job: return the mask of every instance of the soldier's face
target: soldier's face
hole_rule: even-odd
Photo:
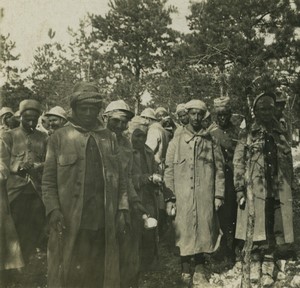
[[[197,130],[201,128],[202,126],[201,124],[203,117],[204,119],[205,111],[203,110],[193,108],[188,111],[189,121],[189,122],[194,129]]]
[[[182,111],[178,112],[178,118],[180,122],[184,125],[187,125],[189,122],[189,117],[187,112],[185,111]]]
[[[217,116],[217,121],[220,127],[223,128],[227,127],[228,123],[229,124],[231,117],[231,112],[227,111],[221,111],[217,113],[216,118]]]
[[[55,130],[63,126],[64,120],[63,122],[63,118],[57,116],[51,115],[47,118],[49,119],[50,128],[53,130]]]
[[[140,150],[144,147],[146,140],[147,136],[145,132],[144,132],[139,129],[137,129],[133,132],[131,140],[132,141],[132,145],[134,149]]]
[[[77,104],[74,108],[75,115],[77,119],[80,123],[78,123],[84,127],[90,127],[96,124],[97,122],[97,117],[100,111],[100,109],[98,106],[90,104]]]
[[[123,116],[121,116],[117,118],[113,117],[108,118],[107,124],[107,128],[118,135],[123,134],[121,133],[127,129],[128,120],[127,117]]]
[[[39,114],[36,110],[27,110],[22,113],[21,118],[22,125],[26,131],[31,131],[35,130],[36,127],[38,122]]]
[[[254,112],[256,119],[262,123],[268,123],[273,121],[274,119],[274,106],[263,104],[265,103],[257,103],[256,107]]]

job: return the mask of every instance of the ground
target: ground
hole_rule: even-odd
[[[182,287],[180,281],[180,263],[177,251],[173,247],[169,237],[165,236],[159,247],[160,255],[159,263],[153,271],[142,274],[140,280],[140,288],[158,288],[162,287],[167,288]],[[293,196],[294,210],[294,219],[295,241],[294,249],[298,258],[285,260],[277,263],[275,269],[274,283],[270,282],[268,287],[286,288],[293,287],[300,287],[300,259],[300,167],[295,167],[295,187]],[[10,284],[8,288],[42,288],[46,287],[46,253],[38,250],[35,256],[31,258],[31,262],[22,275],[17,275],[18,280]],[[240,287],[240,280],[241,270],[232,267],[228,261],[218,261],[207,256],[206,275],[210,280],[211,284],[215,287]],[[296,155],[295,159],[300,163],[300,153]],[[252,287],[258,287],[256,284]]]

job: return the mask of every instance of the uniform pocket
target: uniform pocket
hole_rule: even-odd
[[[77,162],[78,156],[75,154],[67,154],[63,155],[59,155],[58,158],[58,162],[60,166],[67,166],[75,164]]]

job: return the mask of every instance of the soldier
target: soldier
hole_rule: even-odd
[[[164,176],[166,187],[174,193],[176,197],[176,214],[175,221],[176,243],[180,250],[182,273],[182,280],[185,285],[190,285],[192,280],[194,287],[202,287],[209,284],[204,274],[204,257],[203,253],[212,253],[218,248],[222,234],[218,222],[217,211],[221,206],[224,200],[224,178],[222,153],[219,145],[213,141],[212,137],[202,128],[202,120],[205,115],[207,109],[205,103],[200,100],[192,100],[185,104],[189,117],[189,123],[184,127],[182,132],[176,135],[174,139],[170,142],[167,153],[165,174]],[[194,258],[195,264],[195,272],[192,278],[191,273],[191,259]],[[173,208],[168,205],[167,210],[168,214],[172,215],[170,208]]]
[[[185,107],[185,104],[183,103],[181,103],[177,105],[176,110],[176,114],[180,123],[181,126],[184,126],[188,124],[189,120],[187,111]]]
[[[48,287],[120,287],[119,266],[119,255],[117,235],[126,234],[125,218],[124,214],[128,213],[128,201],[126,181],[121,168],[117,141],[115,135],[107,129],[103,128],[97,119],[102,103],[102,97],[95,85],[91,83],[81,82],[75,85],[69,102],[72,109],[72,117],[69,125],[61,128],[51,135],[49,141],[43,177],[43,198],[46,208],[46,214],[49,220],[50,232],[48,247]]]
[[[278,122],[274,121],[275,105],[275,99],[267,94],[263,93],[257,96],[253,104],[254,122],[249,131],[242,131],[240,138],[235,150],[233,164],[234,162],[234,181],[237,200],[240,205],[237,216],[236,239],[245,240],[246,236],[248,213],[248,206],[246,194],[248,189],[253,192],[255,217],[254,221],[253,250],[253,258],[251,264],[252,280],[259,280],[260,270],[265,277],[272,278],[274,270],[274,254],[277,248],[294,241],[293,224],[292,195],[291,189],[293,172],[291,150],[282,131],[279,126]]]
[[[234,237],[236,221],[236,215],[237,207],[233,179],[233,158],[235,147],[236,146],[239,132],[238,128],[232,124],[231,119],[232,113],[230,99],[229,97],[221,97],[214,100],[214,112],[216,119],[216,123],[209,128],[211,134],[220,144],[225,163],[224,171],[225,179],[225,201],[223,206],[218,211],[221,229],[223,233],[223,237],[221,243],[221,253],[228,257],[234,261],[235,254],[234,251]]]
[[[68,125],[67,115],[65,110],[61,107],[60,106],[56,106],[52,108],[46,113],[45,112],[45,116],[48,117],[50,127],[49,132],[49,134],[53,134],[55,130],[56,130],[64,126]]]
[[[46,151],[47,136],[41,132],[35,129],[41,112],[40,104],[34,100],[23,100],[19,106],[21,117],[21,124],[18,128],[5,132],[2,136],[0,155],[1,162],[5,164],[10,169],[10,174],[7,179],[7,185],[8,199],[10,204],[11,214],[14,221],[19,238],[22,252],[25,263],[28,263],[30,257],[35,251],[45,223],[44,208],[41,198],[41,180]]]
[[[8,121],[13,115],[14,114],[11,108],[7,107],[2,107],[0,110],[0,134],[4,131],[8,131],[10,129]]]

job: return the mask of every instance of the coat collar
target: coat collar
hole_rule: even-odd
[[[93,129],[89,130],[86,129],[78,125],[74,120],[70,119],[69,121],[70,125],[74,127],[77,130],[82,133],[93,132],[97,132],[105,130],[105,127],[100,123],[102,122],[98,121]]]
[[[209,139],[210,138],[211,138],[210,134],[204,129],[201,129],[199,132],[195,133],[190,130],[192,130],[188,123],[183,129],[183,136],[186,143],[188,143],[194,139],[196,137],[200,137]]]

